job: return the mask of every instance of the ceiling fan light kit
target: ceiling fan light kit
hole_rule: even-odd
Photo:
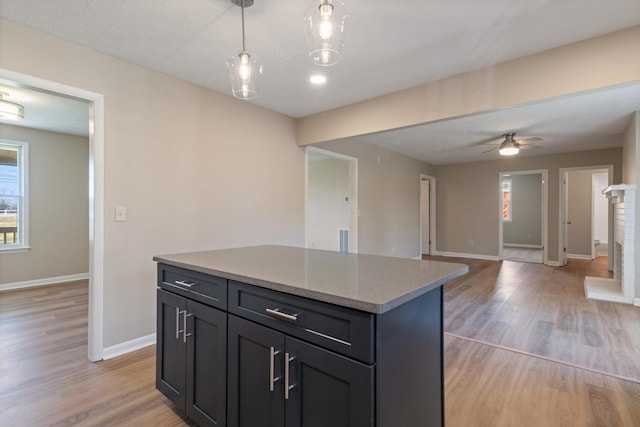
[[[344,36],[348,18],[348,12],[343,2],[339,0],[312,0],[305,13],[305,34],[308,46],[309,55],[314,63],[321,66],[330,66],[336,64],[340,59],[344,44]]]
[[[521,140],[515,140],[515,132],[513,132],[504,134],[504,141],[500,145],[498,149],[500,155],[505,156],[512,156],[518,154],[520,150],[524,149],[528,150],[540,148],[540,146],[532,144],[535,142],[541,141],[543,138],[535,137],[528,138]],[[491,149],[486,152],[492,151]]]
[[[251,58],[251,55],[247,52],[245,44],[245,35],[244,8],[253,5],[253,0],[231,0],[235,5],[240,6],[241,10],[242,32],[242,49],[239,54],[228,59],[226,63],[228,70],[234,97],[246,100],[257,99],[260,75],[262,74],[262,66],[258,64],[256,60]]]
[[[0,119],[7,120],[22,120],[24,117],[24,108],[22,105],[12,102],[8,101],[4,99],[9,94],[4,92],[0,92]]]

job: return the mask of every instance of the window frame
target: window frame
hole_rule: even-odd
[[[501,195],[502,217],[502,221],[506,223],[513,223],[513,200],[512,179],[503,179],[501,183],[501,189],[500,193]],[[508,216],[506,219],[504,215],[505,210],[505,193],[509,193]],[[505,184],[507,184],[508,188],[505,192]]]
[[[31,250],[29,243],[29,143],[25,142],[0,139],[0,148],[18,149],[18,206],[17,231],[19,240],[18,243],[8,244],[0,244],[0,254],[23,252]]]

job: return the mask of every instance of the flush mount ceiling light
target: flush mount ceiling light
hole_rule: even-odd
[[[305,14],[305,33],[309,50],[309,54],[315,64],[323,66],[330,66],[336,64],[340,59],[344,43],[344,34],[348,16],[348,12],[343,2],[339,0],[312,0]]]
[[[519,145],[514,139],[515,133],[505,133],[505,140],[501,144],[499,148],[499,154],[503,156],[510,156],[518,154],[520,149]]]
[[[9,120],[20,120],[24,118],[24,107],[21,105],[13,102],[7,101],[3,98],[10,95],[4,92],[0,92],[0,119]]]
[[[230,0],[236,5],[241,7],[242,27],[242,49],[239,54],[228,59],[227,66],[231,82],[232,90],[234,97],[246,100],[255,99],[258,94],[259,79],[262,73],[262,66],[255,61],[246,50],[245,43],[245,35],[244,8],[253,5],[253,0]]]

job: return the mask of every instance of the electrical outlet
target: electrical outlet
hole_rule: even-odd
[[[474,246],[474,242],[473,240],[469,240],[469,247],[473,247]]]

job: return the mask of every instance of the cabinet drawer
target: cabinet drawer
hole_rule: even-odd
[[[368,313],[311,300],[229,280],[229,312],[326,348],[369,364],[374,363],[374,316]]]
[[[158,264],[158,286],[163,289],[203,303],[210,306],[220,308],[226,311],[227,305],[227,279],[196,272],[164,264]]]

